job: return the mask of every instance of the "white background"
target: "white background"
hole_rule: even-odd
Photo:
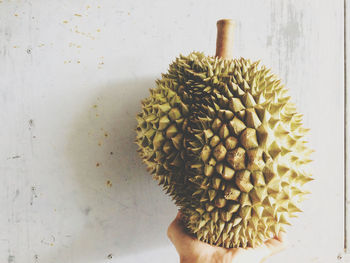
[[[312,193],[303,205],[304,212],[293,224],[288,233],[290,244],[287,250],[272,258],[269,262],[320,262],[325,263],[340,262],[344,242],[343,143],[344,129],[344,3],[340,0],[318,0],[194,1],[60,0],[0,0],[0,245],[0,263],[33,263],[178,262],[177,253],[166,237],[166,229],[176,213],[176,207],[146,171],[137,154],[134,142],[135,115],[140,109],[140,100],[148,95],[148,91],[179,53],[187,54],[194,50],[203,51],[210,56],[215,53],[216,19],[231,18],[237,21],[234,55],[260,60],[282,78],[304,118],[305,126],[311,128],[310,146],[315,149],[313,168],[315,181],[308,185]]]

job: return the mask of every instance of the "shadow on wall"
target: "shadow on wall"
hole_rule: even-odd
[[[177,212],[169,197],[166,197],[162,190],[147,172],[136,151],[138,146],[134,143],[136,122],[135,116],[141,109],[140,100],[149,95],[149,88],[155,87],[154,78],[106,85],[98,88],[96,95],[85,108],[81,110],[81,115],[73,117],[72,130],[69,138],[67,154],[75,172],[77,184],[80,188],[80,193],[77,193],[78,202],[85,219],[80,236],[72,236],[72,244],[70,248],[72,262],[94,262],[111,257],[115,258],[155,247],[165,246],[167,242],[166,228]],[[79,221],[74,223],[79,225]]]

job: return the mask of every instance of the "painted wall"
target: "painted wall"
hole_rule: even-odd
[[[316,180],[309,186],[313,193],[303,205],[304,212],[289,230],[290,247],[268,262],[335,262],[343,247],[343,132],[344,104],[343,1],[335,0],[279,1],[275,0],[235,1],[162,1],[64,0],[60,1],[36,0],[0,0],[0,172],[0,263],[27,263],[178,262],[177,254],[166,236],[166,229],[176,213],[176,208],[147,173],[137,154],[134,141],[135,115],[140,109],[140,100],[148,95],[148,89],[154,87],[154,82],[179,53],[186,54],[195,49],[213,56],[215,51],[216,20],[230,17],[237,21],[234,55],[261,60],[283,79],[300,111],[305,114],[305,126],[311,128],[310,144],[315,150],[313,168]]]

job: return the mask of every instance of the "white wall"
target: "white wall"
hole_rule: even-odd
[[[310,143],[315,150],[313,167],[316,180],[309,186],[313,193],[303,206],[305,212],[296,220],[289,232],[290,247],[268,262],[335,262],[343,247],[343,95],[344,91],[343,78],[343,0],[305,1],[290,0],[220,1],[190,1],[64,0],[0,0],[0,148],[0,263],[27,263],[178,262],[176,251],[166,237],[166,230],[177,209],[146,172],[138,157],[134,141],[135,115],[140,109],[140,99],[148,95],[148,89],[179,53],[186,54],[193,50],[203,51],[209,55],[215,55],[216,19],[231,18],[237,20],[235,55],[261,60],[283,79],[300,111],[305,114],[305,126],[311,128]]]

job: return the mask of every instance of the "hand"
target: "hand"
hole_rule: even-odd
[[[179,254],[181,263],[260,263],[272,255],[284,249],[285,247],[285,242],[281,234],[279,236],[269,240],[259,247],[255,248],[236,248],[228,249],[214,246],[198,240],[194,237],[185,232],[181,219],[180,211],[174,220],[170,225],[167,232],[169,238],[174,245]]]

